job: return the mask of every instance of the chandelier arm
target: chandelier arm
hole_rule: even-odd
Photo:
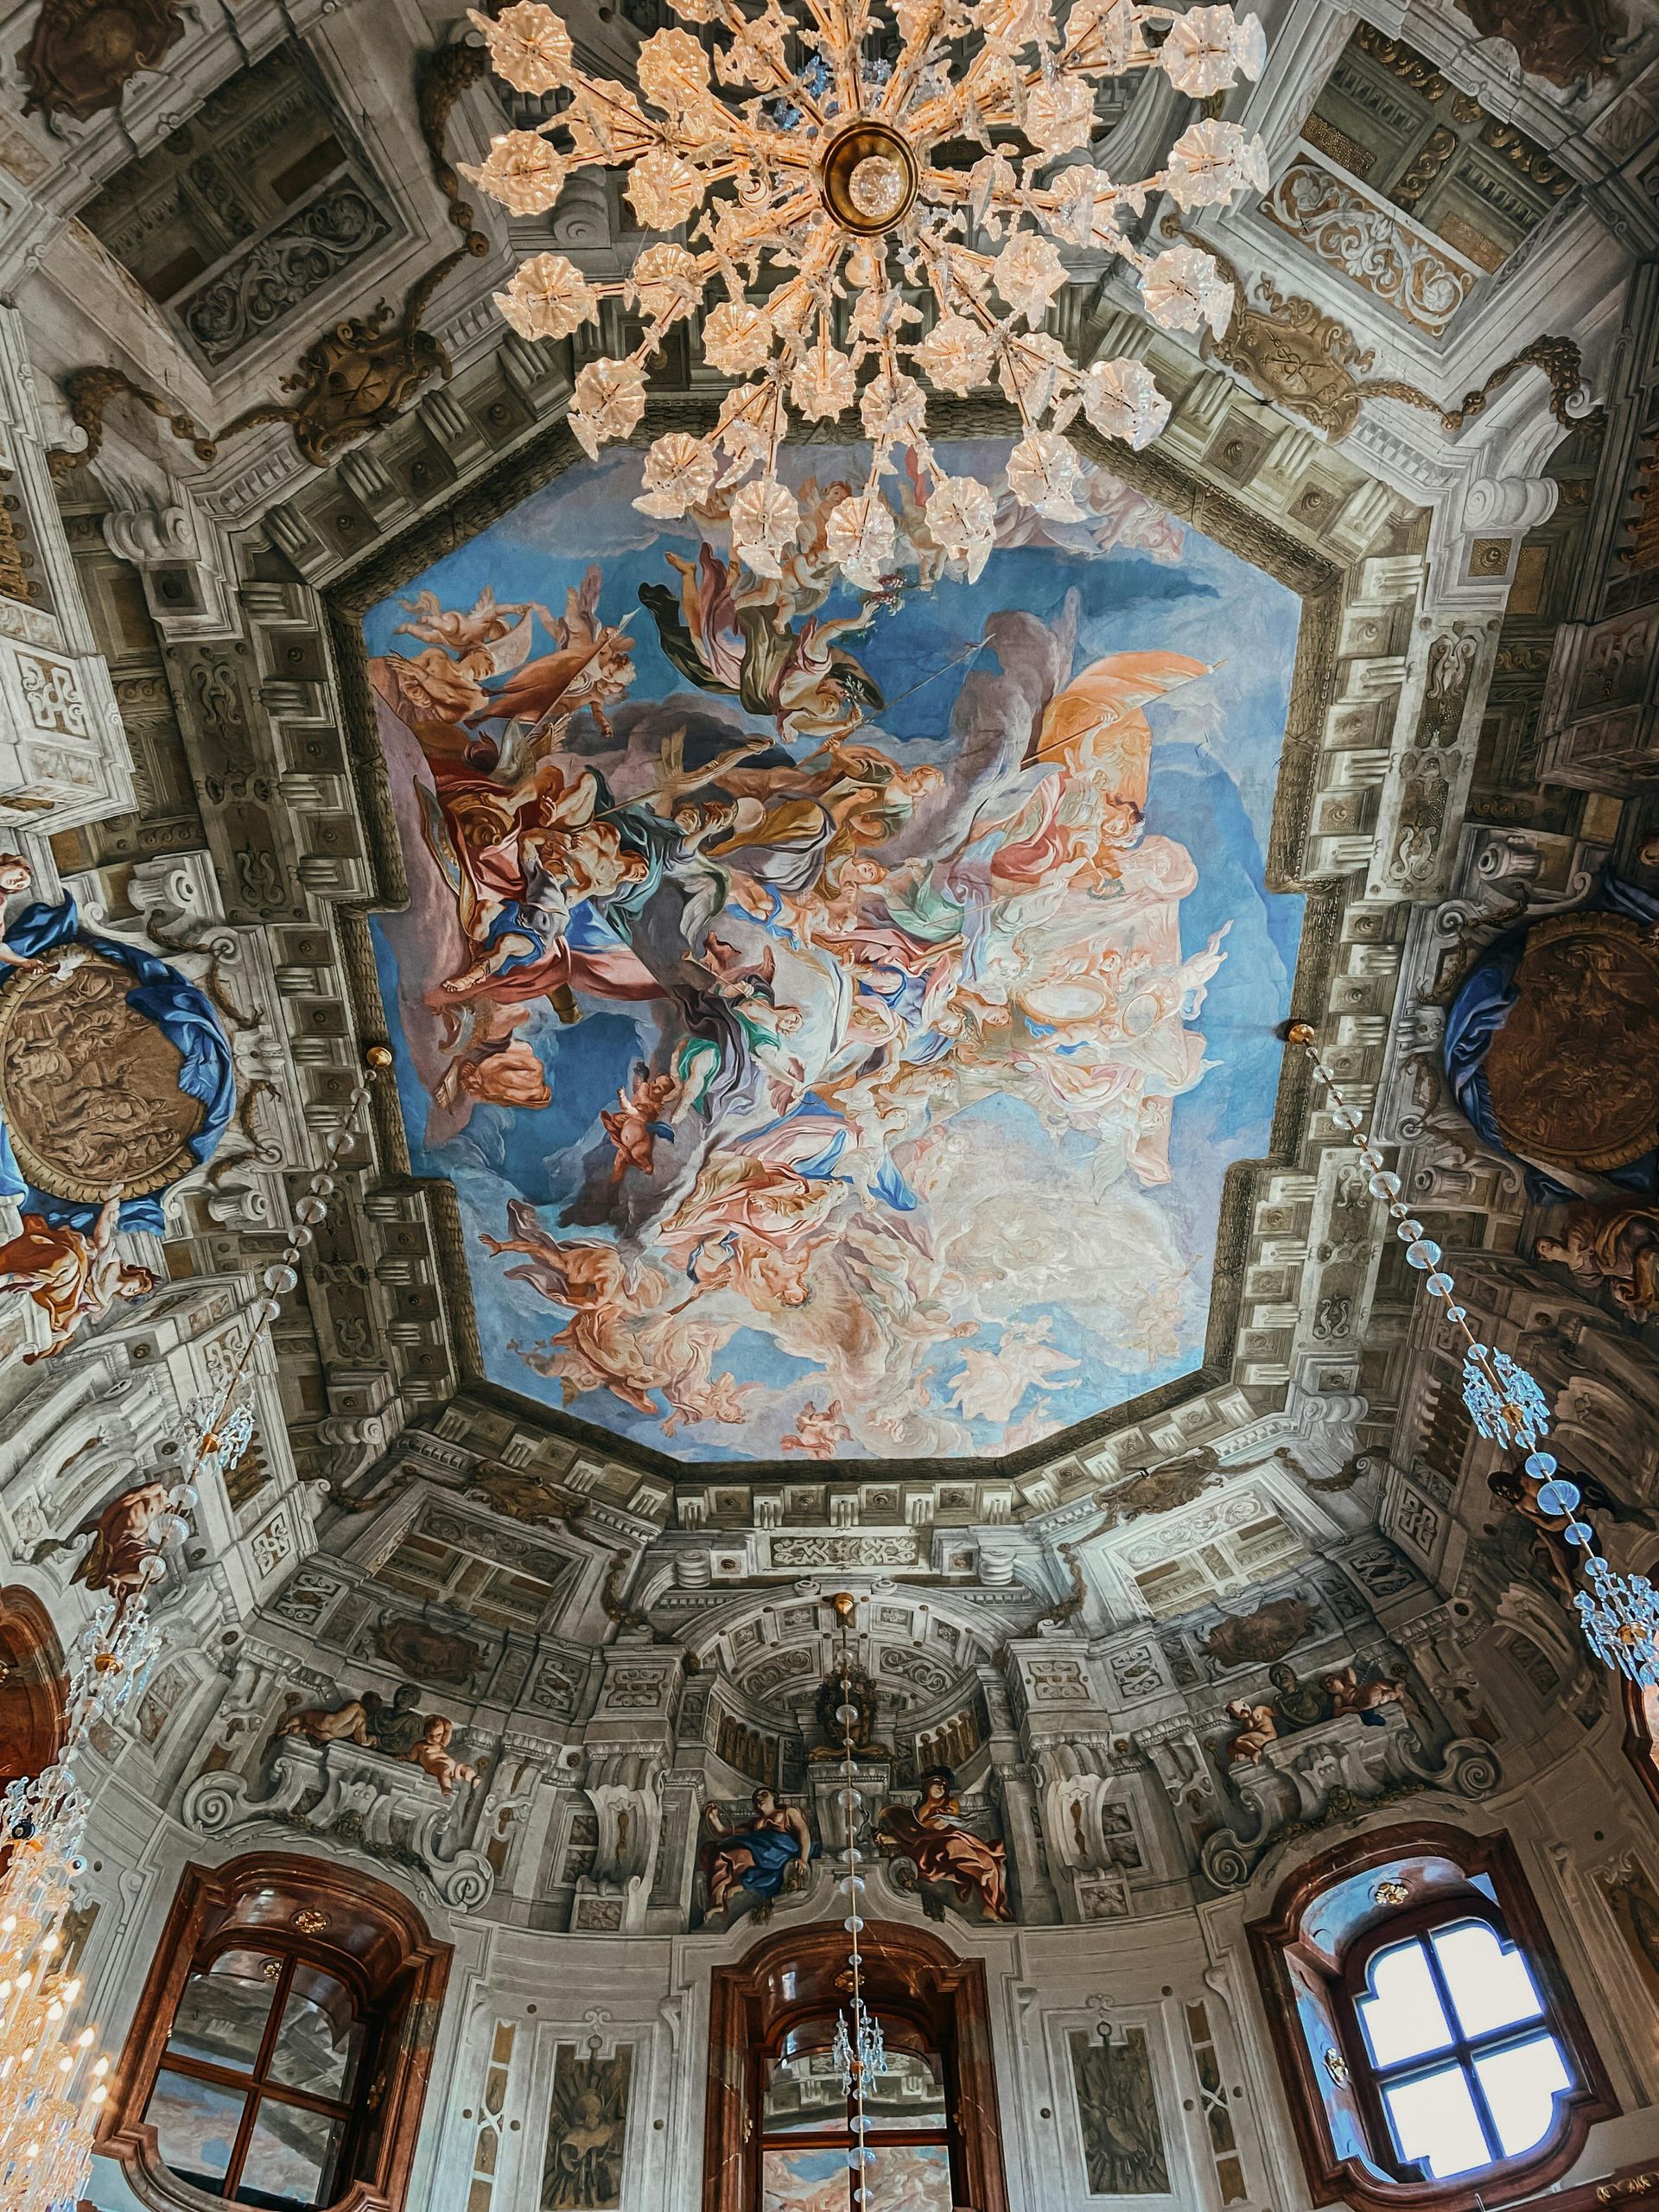
[[[1007,324],[995,316],[979,296],[959,278],[951,274],[945,279],[992,341],[994,350],[1006,364],[1009,359],[1013,341]],[[1004,389],[1019,410],[1023,428],[1028,434],[1035,428],[1017,374],[1011,367]],[[991,266],[988,257],[973,255],[968,251],[971,258],[988,269]]]
[[[582,72],[572,72],[571,88],[578,101],[578,108],[566,113],[578,112],[580,101],[586,100],[615,111],[635,131],[640,135],[646,145],[666,143],[664,134],[668,126],[656,124],[623,86],[617,86],[614,92],[605,89],[608,80],[593,79]],[[597,134],[597,127],[585,116],[582,119]]]
[[[781,372],[772,378],[769,385],[771,402],[771,420],[768,435],[768,446],[764,476],[766,480],[775,479],[778,451],[787,419],[782,397],[782,376]]]
[[[888,121],[903,114],[916,79],[931,59],[938,40],[936,26],[942,10],[937,1],[929,17],[905,41],[891,77],[881,91],[874,112]]]
[[[983,43],[966,69],[957,96],[959,113],[970,100],[987,122],[1011,122],[1015,120],[1011,97],[1005,88],[996,94],[988,105],[981,96],[982,89],[1002,65],[1011,63],[1012,54],[1001,43],[1025,4],[1025,0],[1005,0],[1001,32],[986,26]],[[1002,74],[1002,84],[1007,86],[1007,73]]]
[[[743,37],[747,52],[755,53],[766,65],[772,77],[772,89],[783,94],[821,130],[827,128],[827,120],[819,105],[796,76],[792,78],[767,49],[751,46],[747,38],[750,25],[736,0],[719,0],[718,15],[721,23],[734,37]],[[811,0],[806,2],[817,19],[817,10]]]
[[[858,38],[848,19],[850,12],[844,0],[836,0],[836,10],[842,18],[842,26],[836,50],[836,71],[838,103],[842,110],[841,119],[851,120],[861,116],[863,105],[863,86]]]

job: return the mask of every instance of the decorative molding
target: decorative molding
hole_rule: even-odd
[[[1439,1789],[1478,1802],[1501,1787],[1502,1770],[1491,1745],[1472,1738],[1455,1738],[1434,1757],[1420,1740],[1402,1707],[1382,1708],[1381,1726],[1368,1726],[1364,1716],[1350,1713],[1269,1742],[1256,1760],[1230,1769],[1230,1786],[1255,1819],[1249,1831],[1226,1827],[1205,1838],[1199,1856],[1204,1874],[1219,1891],[1242,1889],[1269,1852],[1425,1789]]]
[[[337,178],[178,304],[175,313],[207,363],[221,364],[301,309],[308,300],[391,234],[392,224],[359,178],[347,175]]]
[[[258,404],[235,417],[213,437],[204,437],[195,422],[118,369],[96,367],[73,372],[61,386],[72,418],[86,434],[87,443],[79,449],[57,448],[49,456],[54,476],[60,478],[96,457],[103,447],[105,416],[111,400],[124,394],[166,420],[174,437],[188,442],[204,465],[216,460],[219,446],[242,431],[273,423],[289,424],[302,458],[316,467],[325,466],[346,447],[393,420],[434,375],[448,378],[451,364],[444,347],[420,325],[435,290],[471,250],[464,245],[438,261],[410,287],[397,320],[384,300],[367,315],[345,318],[322,334],[302,355],[296,372],[282,379],[279,390],[301,395],[289,404]]]
[[[1566,336],[1547,334],[1535,339],[1492,372],[1480,386],[1467,392],[1456,408],[1446,410],[1414,385],[1393,379],[1373,379],[1359,388],[1363,397],[1391,397],[1437,416],[1443,429],[1452,435],[1485,411],[1491,397],[1524,367],[1539,367],[1550,385],[1549,412],[1564,430],[1589,429],[1605,423],[1605,408],[1587,405],[1588,386],[1578,342]]]
[[[54,448],[47,456],[53,478],[61,480],[76,468],[96,459],[104,443],[105,415],[111,401],[120,395],[129,397],[165,421],[174,438],[190,444],[198,460],[207,465],[217,457],[218,442],[206,436],[191,416],[180,410],[118,368],[99,366],[76,370],[62,381],[60,389],[72,420],[86,435],[86,443],[80,448]]]
[[[221,442],[243,430],[274,423],[288,423],[303,459],[323,467],[345,447],[392,420],[433,376],[450,374],[449,358],[435,337],[420,328],[422,319],[439,285],[468,253],[462,246],[437,262],[410,286],[396,323],[391,305],[383,300],[368,315],[346,318],[324,334],[302,355],[296,372],[282,380],[280,389],[302,395],[289,404],[256,405],[225,426]]]
[[[294,1737],[279,1739],[269,1753],[267,1788],[257,1796],[246,1777],[214,1773],[200,1775],[186,1792],[181,1812],[187,1827],[212,1837],[273,1822],[338,1849],[355,1849],[426,1878],[445,1904],[461,1911],[474,1910],[486,1902],[494,1885],[494,1870],[483,1854],[461,1846],[457,1834],[469,1807],[460,1788],[447,1796],[435,1778],[419,1767],[343,1740],[324,1744]]]
[[[422,58],[416,74],[417,117],[435,181],[448,202],[450,220],[463,234],[467,252],[481,258],[491,251],[490,238],[474,226],[472,206],[462,194],[460,178],[448,156],[447,137],[448,120],[459,99],[488,74],[489,50],[482,44],[458,43],[436,47]],[[495,0],[484,11],[494,14]]]
[[[1294,158],[1260,207],[1278,227],[1306,245],[1326,266],[1374,296],[1414,327],[1434,337],[1442,334],[1474,288],[1477,273],[1459,265],[1440,245],[1355,182],[1340,178],[1301,152]]]

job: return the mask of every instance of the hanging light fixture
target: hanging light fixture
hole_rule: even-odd
[[[830,1599],[837,1617],[837,1672],[842,1686],[842,1700],[835,1716],[842,1731],[840,1804],[846,1827],[845,1862],[837,1883],[849,1904],[843,1924],[849,1937],[849,2009],[839,2013],[831,2052],[840,2069],[842,2091],[852,2105],[853,2145],[849,2161],[855,2177],[853,2191],[855,2203],[868,2200],[867,2170],[875,2158],[868,2143],[866,2098],[869,2082],[887,2069],[884,2040],[879,2019],[868,2011],[863,1998],[861,1938],[864,1926],[859,1906],[866,1885],[858,1871],[863,1856],[855,1846],[862,1802],[855,1788],[855,1730],[859,1716],[853,1697],[851,1637],[855,1615],[855,1600],[849,1592],[839,1592]]]
[[[1659,1687],[1659,1598],[1647,1576],[1618,1574],[1601,1553],[1593,1524],[1578,1514],[1582,1495],[1576,1484],[1559,1476],[1556,1459],[1540,1447],[1551,1426],[1548,1403],[1535,1376],[1507,1355],[1476,1339],[1440,1247],[1428,1237],[1401,1196],[1401,1179],[1389,1170],[1363,1128],[1363,1116],[1345,1100],[1308,1024],[1294,1022],[1286,1033],[1288,1041],[1302,1048],[1329,1099],[1332,1119],[1350,1136],[1367,1172],[1370,1194],[1385,1199],[1409,1265],[1425,1274],[1424,1288],[1464,1338],[1463,1399],[1481,1436],[1524,1455],[1523,1473],[1543,1514],[1561,1522],[1560,1534],[1578,1550],[1580,1569],[1589,1586],[1578,1592],[1574,1600],[1586,1642],[1602,1662],[1643,1687]]]
[[[89,1802],[81,1774],[88,1748],[143,1689],[162,1647],[149,1596],[162,1573],[162,1548],[188,1535],[201,1476],[231,1471],[251,1438],[255,1416],[244,1391],[256,1344],[278,1315],[281,1298],[297,1285],[296,1264],[335,1188],[334,1169],[350,1143],[374,1073],[391,1062],[388,1049],[370,1047],[340,1121],[325,1142],[325,1162],[295,1208],[298,1221],[278,1262],[265,1270],[241,1353],[223,1389],[195,1400],[186,1413],[187,1471],[150,1519],[139,1582],[97,1605],[67,1654],[65,1735],[54,1760],[37,1775],[11,1781],[0,1798],[0,1834],[7,1853],[0,1880],[0,2204],[6,2212],[66,2212],[80,2200],[89,2173],[110,2061],[94,2055],[96,2030],[74,2025],[82,1982],[60,1967],[64,1927],[84,1866]]]
[[[895,553],[895,517],[878,487],[908,448],[926,486],[926,532],[971,582],[993,547],[996,498],[978,479],[944,472],[927,437],[925,385],[963,396],[995,382],[1021,420],[1006,475],[1014,499],[1053,520],[1077,520],[1080,461],[1063,433],[1080,411],[1102,433],[1141,448],[1162,429],[1170,409],[1145,365],[1131,358],[1081,366],[1042,325],[1068,274],[1060,251],[1117,257],[1136,271],[1147,314],[1164,329],[1223,331],[1234,298],[1210,255],[1185,243],[1151,253],[1128,233],[1158,193],[1188,211],[1268,184],[1264,149],[1233,124],[1204,118],[1181,132],[1160,171],[1136,183],[1116,182],[1092,160],[1101,82],[1154,67],[1182,93],[1204,100],[1264,67],[1262,25],[1222,4],[1181,10],[1127,0],[1075,0],[1061,23],[1052,0],[775,0],[750,15],[739,0],[669,0],[687,29],[658,29],[639,49],[637,92],[578,69],[568,28],[542,0],[520,0],[493,18],[469,10],[498,73],[521,95],[571,97],[545,121],[495,137],[486,161],[461,173],[518,216],[550,212],[573,170],[618,167],[639,226],[665,235],[640,251],[626,279],[594,284],[563,255],[541,251],[519,264],[496,305],[525,340],[568,338],[617,296],[644,319],[644,335],[628,356],[590,360],[577,375],[569,424],[588,453],[633,432],[645,410],[645,370],[673,327],[701,311],[704,359],[734,383],[709,435],[670,431],[648,447],[639,508],[660,519],[682,517],[728,491],[733,547],[756,575],[776,577],[798,548],[804,518],[778,464],[791,420],[837,420],[855,404],[873,454],[866,480],[827,516],[823,556],[858,588],[880,588]]]

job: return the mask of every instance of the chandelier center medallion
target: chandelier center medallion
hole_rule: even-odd
[[[906,140],[891,125],[874,119],[860,119],[837,133],[827,146],[819,166],[820,189],[825,208],[842,229],[855,236],[880,236],[896,228],[908,215],[916,199],[919,179],[918,163]]]

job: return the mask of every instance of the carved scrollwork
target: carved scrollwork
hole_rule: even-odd
[[[467,1812],[460,1797],[446,1798],[434,1777],[409,1764],[342,1740],[321,1745],[295,1737],[279,1739],[270,1752],[262,1795],[246,1777],[213,1772],[199,1777],[185,1792],[181,1813],[188,1827],[213,1836],[271,1822],[389,1862],[427,1878],[444,1902],[459,1910],[471,1910],[486,1902],[494,1885],[494,1872],[485,1855],[464,1847],[457,1832]]]
[[[1200,1847],[1199,1862],[1206,1878],[1219,1889],[1240,1888],[1268,1851],[1428,1789],[1478,1802],[1501,1787],[1502,1768],[1491,1745],[1473,1738],[1455,1738],[1437,1752],[1428,1749],[1400,1707],[1363,1717],[1351,1711],[1266,1745],[1257,1759],[1233,1770],[1233,1782],[1246,1821],[1207,1835]]]

